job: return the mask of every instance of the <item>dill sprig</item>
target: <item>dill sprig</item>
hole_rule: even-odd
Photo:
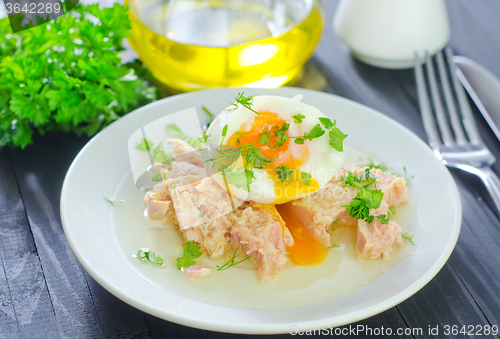
[[[237,262],[235,262],[236,258],[242,253],[238,254],[236,254],[238,250],[238,248],[236,248],[231,259],[223,265],[219,267],[217,264],[217,271],[222,271],[227,269],[231,267],[241,263],[251,258],[248,256],[244,259],[241,260]]]
[[[238,95],[235,99],[235,103],[230,104],[236,107],[234,108],[238,108],[238,104],[240,104],[258,115],[260,115],[258,112],[251,107],[253,103],[253,99],[254,95],[247,97],[244,96],[244,92],[240,92],[242,93],[238,93]]]
[[[413,234],[410,236],[401,235],[401,237],[402,237],[410,242],[412,246],[414,246],[413,239],[414,234],[413,236]]]

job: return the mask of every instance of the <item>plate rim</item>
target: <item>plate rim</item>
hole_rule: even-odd
[[[186,326],[212,331],[242,334],[290,334],[290,324],[264,324],[259,327],[248,325],[243,329],[239,326],[226,323],[222,325],[207,322],[202,319],[195,319],[178,316],[174,313],[168,313],[168,320],[163,311],[157,307],[150,305],[115,288],[102,274],[95,270],[91,264],[79,250],[76,241],[70,235],[64,198],[67,193],[67,187],[70,176],[80,158],[89,146],[97,140],[113,126],[134,115],[140,114],[142,110],[174,100],[181,100],[185,97],[193,96],[199,93],[227,91],[251,91],[255,88],[237,87],[226,87],[199,91],[183,93],[164,98],[138,108],[110,124],[90,139],[78,153],[68,169],[63,182],[60,199],[60,210],[62,226],[67,240],[76,258],[91,277],[109,292],[116,297],[135,308],[162,319]],[[455,248],[460,232],[462,221],[462,204],[458,188],[449,170],[443,164],[453,192],[453,203],[457,208],[454,212],[456,222],[453,227],[453,231],[443,252],[428,271],[402,292],[382,302],[335,323],[335,327],[347,325],[379,314],[397,305],[411,297],[425,286],[436,276],[446,263]],[[434,155],[430,147],[412,131],[397,121],[370,107],[352,100],[330,93],[300,88],[284,86],[276,89],[255,89],[273,92],[287,92],[291,95],[311,93],[325,97],[331,97],[370,112],[383,120],[391,122],[404,130],[416,143],[425,148],[428,153]],[[325,324],[325,318],[314,321],[307,321],[301,329],[331,328]],[[253,312],[266,311],[271,311],[254,309]],[[214,305],[210,305],[214,307],[231,308]],[[233,308],[237,310],[244,310],[241,308]],[[309,306],[300,306],[296,309]],[[321,303],[308,305],[313,306]]]

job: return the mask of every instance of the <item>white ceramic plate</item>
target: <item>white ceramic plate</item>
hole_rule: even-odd
[[[324,93],[292,88],[268,89],[245,89],[247,95],[271,94],[291,97],[299,93],[304,95],[303,102],[316,106],[327,115],[337,120],[338,125],[348,136],[346,149],[351,151],[351,162],[359,161],[359,150],[376,158],[402,176],[404,165],[411,177],[410,203],[398,212],[403,230],[414,234],[415,247],[407,246],[397,253],[397,257],[388,270],[369,283],[352,292],[349,272],[359,275],[373,267],[367,261],[343,260],[354,252],[346,245],[330,250],[327,260],[320,265],[311,267],[292,267],[281,274],[278,282],[265,285],[257,282],[254,270],[235,267],[190,284],[171,263],[175,255],[181,255],[179,234],[172,228],[149,222],[142,214],[144,210],[143,193],[135,189],[130,169],[127,145],[129,136],[140,127],[166,115],[195,106],[202,117],[201,105],[218,113],[233,101],[239,90],[231,88],[197,92],[174,96],[143,107],[112,124],[93,138],[76,157],[65,178],[61,196],[61,218],[68,241],[77,258],[93,278],[114,295],[133,306],[158,317],[184,325],[218,331],[241,333],[288,333],[292,331],[344,325],[378,314],[409,298],[433,278],[445,263],[456,244],[461,224],[461,207],[458,190],[449,172],[435,157],[428,146],[408,129],[374,110],[346,99]],[[142,247],[148,247],[165,257],[166,264],[161,268],[132,258],[132,253]],[[124,205],[113,207],[100,197],[126,200]]]

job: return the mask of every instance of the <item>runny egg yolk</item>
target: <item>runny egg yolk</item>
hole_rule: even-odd
[[[273,215],[277,221],[279,221],[283,229],[288,228],[294,241],[293,245],[287,248],[289,256],[293,264],[298,265],[313,265],[321,263],[326,258],[327,252],[326,248],[310,234],[309,234],[305,228],[288,209],[288,205],[286,204],[280,205],[255,203],[254,206],[260,209],[264,209]]]
[[[293,200],[294,196],[313,192],[319,189],[319,183],[312,177],[307,186],[302,180],[302,174],[299,168],[309,160],[309,149],[307,145],[294,144],[295,151],[292,152],[291,142],[295,139],[288,138],[282,146],[278,147],[273,147],[277,137],[273,137],[273,127],[281,128],[285,120],[281,119],[277,114],[263,111],[256,115],[254,121],[250,124],[244,124],[240,129],[238,134],[233,134],[228,140],[227,145],[238,147],[244,144],[252,144],[260,148],[260,152],[267,158],[274,160],[263,168],[274,181],[274,187],[276,198],[274,203],[281,204]],[[288,173],[292,171],[290,176],[282,181],[276,170],[279,166],[288,166]],[[267,131],[270,131],[272,137],[270,142],[266,145],[260,144],[259,141],[260,135]]]
[[[287,204],[282,205],[276,205],[276,208],[291,234],[294,240],[294,244],[287,248],[292,263],[299,265],[312,265],[321,263],[326,257],[327,253],[327,249],[309,233],[307,231],[304,227],[287,208]]]

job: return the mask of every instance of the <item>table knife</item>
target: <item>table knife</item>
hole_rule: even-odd
[[[459,67],[456,67],[456,74],[464,87],[496,136],[500,140],[500,80],[494,74],[478,63],[464,56],[453,56],[453,62]]]

